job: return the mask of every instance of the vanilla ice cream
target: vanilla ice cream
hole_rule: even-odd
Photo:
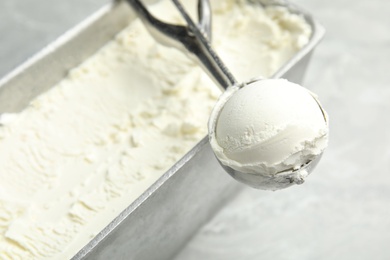
[[[297,170],[320,155],[327,146],[328,140],[328,124],[326,112],[322,108],[314,94],[302,87],[283,79],[265,79],[248,84],[233,94],[223,103],[215,123],[215,131],[211,136],[211,143],[216,155],[223,165],[228,166],[237,171],[254,175],[269,176],[270,178],[284,172]],[[278,186],[267,184],[271,190]],[[268,189],[266,185],[258,188]]]
[[[69,259],[187,152],[207,134],[207,120],[220,91],[197,65],[185,55],[174,49],[164,47],[156,43],[137,18],[113,40],[81,65],[71,71],[67,77],[48,91],[32,101],[23,112],[15,114],[1,114],[0,122],[0,259]],[[258,75],[270,76],[307,42],[310,36],[310,27],[303,18],[280,7],[263,8],[246,4],[242,1],[212,1],[214,46],[239,81]],[[175,23],[181,22],[180,15],[164,1],[152,7],[158,16]],[[188,1],[192,9],[195,1]]]

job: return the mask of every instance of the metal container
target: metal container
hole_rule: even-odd
[[[108,225],[88,244],[72,258],[75,259],[171,259],[197,230],[230,198],[235,195],[242,186],[225,173],[216,160],[206,136],[190,151]],[[136,16],[124,2],[114,2],[102,8],[0,80],[0,114],[6,112],[20,112],[35,97],[47,90],[61,80],[71,68],[75,67],[110,40]],[[291,12],[302,14],[311,26],[313,32],[310,42],[279,70],[273,77],[278,78],[283,77],[299,84],[302,80],[312,52],[324,35],[324,28],[308,14],[290,3],[278,0],[251,1],[265,5],[280,5],[287,6]]]

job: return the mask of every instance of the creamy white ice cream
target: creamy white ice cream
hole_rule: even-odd
[[[70,72],[68,76],[49,91],[37,98],[21,113],[0,115],[0,259],[69,259],[126,207],[131,203],[202,138],[207,134],[206,124],[211,110],[221,92],[195,63],[176,50],[160,46],[149,35],[139,20],[135,20],[110,43],[81,65]],[[239,80],[260,75],[270,76],[309,40],[311,27],[300,17],[289,13],[283,8],[266,8],[248,6],[239,1],[212,1],[214,46]],[[180,23],[180,16],[165,1],[153,7],[153,11],[166,20]],[[194,8],[194,1],[188,1],[189,10]]]
[[[237,171],[254,175],[273,176],[288,171],[296,170],[319,156],[327,146],[328,140],[328,125],[326,113],[320,105],[315,95],[299,85],[290,82],[284,79],[265,79],[247,85],[240,89],[232,95],[223,103],[215,123],[215,131],[211,136],[211,143],[217,157],[225,165]],[[277,186],[270,186],[271,190]]]

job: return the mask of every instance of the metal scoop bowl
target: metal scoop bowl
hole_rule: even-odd
[[[229,162],[218,159],[218,150],[222,149],[217,141],[216,130],[219,116],[226,102],[239,90],[244,87],[263,79],[261,77],[247,82],[245,84],[229,87],[220,97],[213,109],[210,116],[208,127],[210,143],[219,162],[226,172],[230,174],[235,179],[240,182],[257,189],[268,190],[277,190],[286,188],[296,184],[302,184],[307,176],[312,172],[322,157],[322,153],[318,154],[311,161],[302,162],[299,168],[287,168],[274,174],[270,174],[266,172],[257,171],[256,174],[237,170],[229,166]],[[322,112],[324,118],[325,124],[328,124],[328,120],[327,115],[316,98],[314,98]]]

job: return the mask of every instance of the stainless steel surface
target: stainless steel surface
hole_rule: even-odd
[[[169,259],[178,252],[200,226],[201,226],[242,186],[227,176],[214,158],[208,142],[205,138],[186,155],[135,201],[116,218],[73,258],[76,259]],[[114,3],[104,7],[78,26],[66,34],[0,81],[0,113],[20,111],[30,100],[50,87],[64,76],[68,69],[75,66],[98,49],[129,22],[134,16],[126,5],[122,3]],[[300,84],[312,51],[322,37],[323,31],[322,27],[307,14],[303,14],[313,28],[314,34],[308,46],[302,50],[277,73],[276,77],[285,77]]]
[[[198,3],[198,13],[199,23],[199,27],[202,31],[209,41],[212,41],[212,33],[211,29],[212,21],[212,17],[211,8],[209,0],[199,0]]]
[[[221,59],[211,46],[211,42],[201,33],[179,0],[171,0],[178,9],[181,15],[187,23],[190,33],[194,35],[195,41],[200,48],[197,48],[189,51],[194,54],[196,58],[200,61],[200,64],[208,74],[222,89],[226,89],[231,86],[239,84]],[[222,78],[225,81],[221,81]]]
[[[213,80],[223,89],[236,84],[236,81],[211,46],[209,42],[200,31],[197,26],[192,20],[182,6],[179,1],[173,0],[175,5],[187,23],[187,26],[174,25],[163,22],[153,16],[139,0],[126,0],[131,5],[153,37],[160,43],[169,47],[174,47],[184,52],[188,52],[194,56],[194,57]],[[206,7],[206,5],[200,5],[200,7]]]
[[[290,170],[286,172],[278,173],[273,176],[254,175],[242,173],[235,170],[221,163],[221,166],[235,179],[247,185],[257,189],[267,190],[271,190],[273,191],[289,187],[295,184],[299,185],[304,183],[304,179],[312,172],[317,165],[321,158],[323,154],[320,154],[313,160],[307,163],[297,170],[295,171]]]

